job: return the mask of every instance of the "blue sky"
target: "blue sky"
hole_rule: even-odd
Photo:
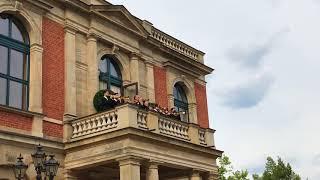
[[[207,88],[211,127],[217,130],[215,137],[217,147],[223,150],[232,160],[235,168],[247,169],[252,173],[258,173],[263,169],[267,156],[275,157],[280,156],[286,161],[291,163],[294,169],[304,178],[312,180],[320,179],[320,94],[320,85],[319,81],[320,73],[320,0],[201,0],[197,1],[177,0],[173,1],[165,0],[158,1],[142,0],[111,0],[115,4],[123,4],[131,13],[140,18],[152,22],[156,27],[177,38],[205,52],[205,63],[215,69],[212,75],[207,76],[208,83]]]

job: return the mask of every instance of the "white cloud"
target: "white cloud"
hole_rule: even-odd
[[[229,89],[225,90],[220,95],[222,98],[223,103],[222,104],[228,107],[235,108],[233,109],[249,108],[253,107],[259,104],[264,98],[265,97],[274,81],[274,79],[271,75],[267,74],[263,74],[258,77],[252,78],[250,79],[246,82],[242,84],[237,85]]]

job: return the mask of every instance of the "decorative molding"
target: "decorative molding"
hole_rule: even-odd
[[[55,119],[51,118],[45,117],[43,119],[44,121],[56,124],[62,125],[64,123],[60,120]]]

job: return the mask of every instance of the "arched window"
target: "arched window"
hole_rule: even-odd
[[[1,14],[0,17],[0,104],[21,109],[26,110],[28,109],[29,79],[29,54],[30,48],[28,35],[21,23],[16,19],[12,16],[7,14]]]
[[[176,83],[174,86],[173,90],[174,98],[174,105],[176,109],[180,114],[181,120],[187,122],[188,122],[188,102],[187,97],[183,88],[181,84],[180,83]]]
[[[120,94],[121,93],[122,81],[121,73],[119,68],[117,64],[112,57],[107,56],[103,56],[99,64],[99,75],[100,85],[100,89],[108,89]]]

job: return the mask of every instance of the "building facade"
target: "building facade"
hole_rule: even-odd
[[[48,154],[55,154],[60,163],[58,174],[54,179],[91,179],[150,180],[217,179],[217,169],[216,160],[223,153],[215,148],[213,138],[214,130],[209,128],[205,76],[214,70],[204,64],[204,53],[180,41],[156,28],[149,22],[135,17],[122,5],[113,5],[103,0],[1,0],[0,5],[0,179],[15,179],[11,168],[20,152],[28,166],[26,179],[36,179],[31,155],[36,144],[41,144]],[[162,107],[174,107],[180,114],[178,120],[147,109],[142,109],[130,103],[124,103],[112,109],[97,113],[93,105],[93,97],[100,89],[109,89],[122,95],[131,97],[136,94]]]

